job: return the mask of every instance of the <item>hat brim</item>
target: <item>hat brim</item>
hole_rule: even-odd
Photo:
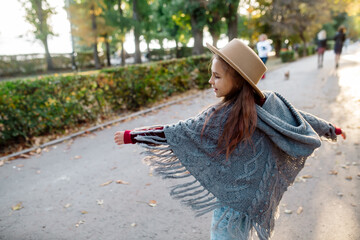
[[[217,48],[208,43],[206,43],[208,49],[213,53],[219,56],[233,68],[251,85],[256,93],[263,99],[265,98],[265,96],[262,92],[256,85],[247,75],[246,73],[245,73],[235,64],[226,56],[220,52]]]

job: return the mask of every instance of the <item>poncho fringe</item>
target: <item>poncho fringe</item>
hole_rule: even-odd
[[[173,152],[170,146],[165,143],[166,139],[156,136],[151,136],[139,135],[147,132],[145,131],[136,131],[137,136],[136,140],[150,143],[150,145],[142,143],[140,145],[146,149],[142,154],[146,155],[144,162],[150,166],[156,174],[165,179],[179,179],[191,177],[191,173],[182,165],[180,161]],[[196,213],[197,217],[201,216],[223,206],[210,191],[206,190],[196,179],[170,187],[171,189],[170,194],[174,199],[178,199],[183,204],[192,208]],[[229,223],[226,227],[228,232],[234,237],[237,237],[242,240],[250,239],[254,233],[253,228],[255,231],[260,240],[270,239],[271,231],[262,227],[250,218],[247,214],[243,213],[240,219],[233,209],[229,219]],[[222,221],[229,212],[228,209],[221,217],[217,224],[215,226],[217,229],[220,221]],[[240,176],[238,178],[246,178],[247,176]],[[264,176],[264,180],[265,182],[268,176]],[[263,182],[259,186],[266,186]],[[257,153],[257,158],[262,153]],[[264,172],[269,174],[269,170]],[[258,141],[256,145],[262,142]]]

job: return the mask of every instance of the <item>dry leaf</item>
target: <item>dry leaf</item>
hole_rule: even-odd
[[[340,192],[339,193],[338,191],[337,196],[342,197],[344,194]]]
[[[104,201],[105,200],[97,200],[97,204],[99,205],[103,205]]]
[[[22,202],[20,202],[14,206],[12,206],[12,210],[15,211],[19,210],[25,207],[22,206]]]
[[[128,185],[129,183],[125,181],[119,180],[117,180],[116,183],[119,184],[123,184]]]
[[[352,180],[352,176],[348,176],[344,179],[351,181]]]
[[[16,167],[20,168],[24,167],[24,164],[20,164],[16,165]]]
[[[112,180],[110,180],[100,185],[101,186],[105,186],[110,184],[114,181]]]
[[[138,225],[136,223],[132,223],[131,226],[132,227],[136,227]]]
[[[302,178],[304,179],[308,179],[312,178],[312,175],[303,175]]]
[[[82,224],[86,223],[85,222],[84,220],[81,220],[74,226],[78,227]]]
[[[39,170],[37,170],[36,173],[39,174],[42,172]]]
[[[82,214],[88,214],[88,212],[86,211],[81,211]]]
[[[144,186],[150,186],[151,184],[152,183],[148,183]]]
[[[335,170],[332,170],[328,173],[331,175],[337,175],[339,173]]]
[[[68,208],[72,205],[69,203],[68,203],[64,206],[64,208]]]
[[[297,209],[297,213],[298,215],[302,213],[303,211],[303,207],[301,206]]]
[[[156,200],[150,200],[148,204],[149,206],[154,207],[158,204],[157,203]]]
[[[341,152],[337,152],[336,155],[341,155],[343,153]]]
[[[292,210],[286,209],[285,208],[284,213],[288,214],[292,214]]]
[[[76,159],[81,159],[82,157],[78,155],[77,155],[73,158]]]
[[[153,176],[153,173],[151,172],[150,171],[148,175],[150,176]]]
[[[357,205],[353,203],[351,203],[352,208],[353,207],[356,207]]]
[[[117,167],[113,167],[109,170],[113,170],[117,169]]]
[[[349,169],[349,166],[343,165],[340,166],[345,169]]]
[[[50,151],[48,147],[45,147],[43,150],[43,152],[49,152]]]
[[[39,154],[43,151],[42,150],[41,148],[37,148],[36,151],[37,154]]]
[[[21,158],[25,158],[26,159],[30,157],[30,155],[28,154],[22,154],[18,156]]]
[[[4,165],[5,161],[4,163],[4,160],[1,160],[0,163],[0,167]]]

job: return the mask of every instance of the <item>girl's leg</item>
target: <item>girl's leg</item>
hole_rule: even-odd
[[[230,208],[226,207],[220,207],[222,208],[215,209],[213,214],[211,230],[211,240],[233,240],[237,239],[233,234],[228,231],[228,224],[230,219],[237,220],[240,218],[239,213]],[[241,220],[236,222],[241,225],[242,224]]]

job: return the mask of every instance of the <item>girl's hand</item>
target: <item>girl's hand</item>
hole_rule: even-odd
[[[114,135],[114,140],[117,145],[121,145],[124,144],[124,135],[125,131],[117,131]]]
[[[346,139],[346,135],[345,131],[342,130],[342,131],[341,135],[344,140]]]

